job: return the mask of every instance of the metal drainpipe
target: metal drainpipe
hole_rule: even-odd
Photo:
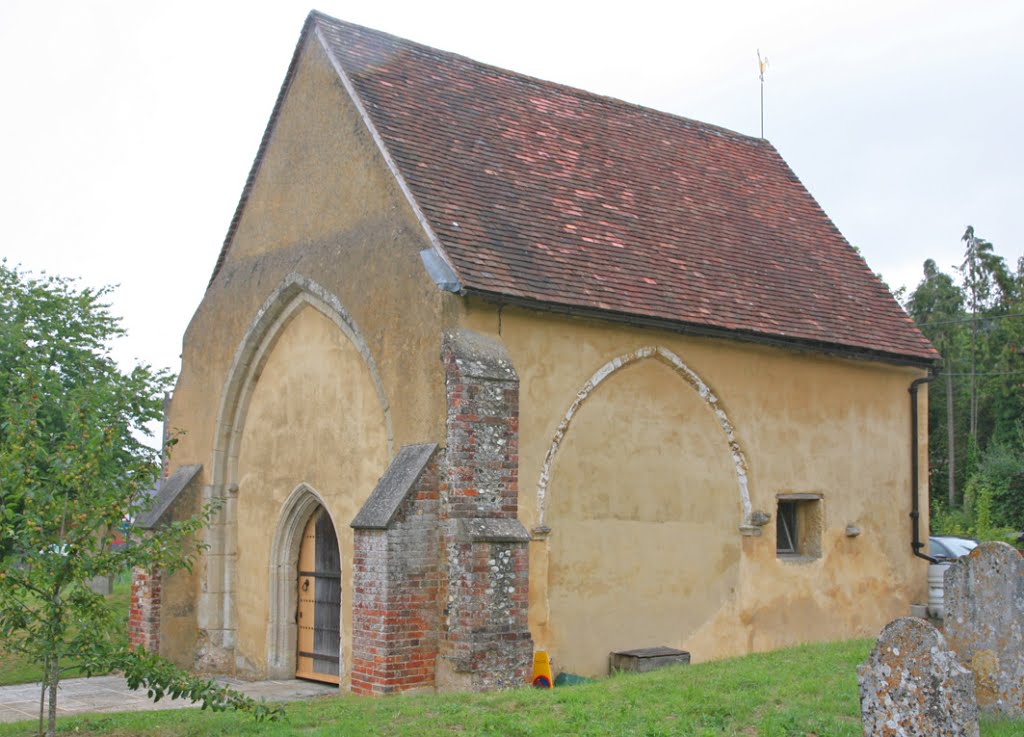
[[[918,496],[919,479],[918,442],[919,433],[918,410],[918,397],[917,392],[920,385],[932,382],[937,378],[935,374],[931,373],[926,377],[915,379],[910,385],[909,390],[911,402],[911,465],[912,475],[911,492],[912,510],[910,514],[912,521],[912,544],[913,554],[932,563],[939,562],[933,557],[920,551],[926,545],[920,540],[919,523],[920,514]]]

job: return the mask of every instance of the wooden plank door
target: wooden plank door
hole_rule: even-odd
[[[298,635],[298,650],[296,662],[296,677],[332,683],[340,683],[340,556],[337,538],[331,519],[323,508],[319,508],[311,517],[306,526],[301,543],[298,564],[298,609],[297,613]]]

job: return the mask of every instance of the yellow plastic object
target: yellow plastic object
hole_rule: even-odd
[[[553,680],[549,655],[546,651],[537,651],[534,656],[532,684],[534,688],[553,688]]]

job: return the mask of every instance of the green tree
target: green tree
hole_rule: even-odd
[[[957,411],[956,366],[961,363],[965,348],[964,312],[964,296],[952,276],[941,271],[932,258],[924,262],[924,277],[910,296],[906,304],[907,312],[927,336],[943,357],[943,368],[935,385],[936,394],[941,393],[945,401],[929,401],[930,465],[931,472],[930,485],[934,493],[944,496],[950,509],[956,505],[958,484],[957,435],[957,418],[965,416]]]
[[[999,526],[1012,528],[1017,531],[1024,530],[1024,424],[1018,421],[1015,439],[993,441],[980,460],[977,476],[992,492],[993,515],[994,523]]]
[[[124,625],[87,584],[96,577],[112,575],[140,566],[170,572],[191,566],[201,549],[192,541],[213,510],[165,526],[153,535],[136,538],[130,546],[113,546],[119,528],[147,507],[158,471],[157,452],[146,444],[147,425],[161,417],[163,393],[170,386],[170,374],[140,364],[124,372],[111,356],[110,343],[124,332],[105,301],[110,289],[79,289],[73,281],[53,276],[32,277],[0,261],[0,445],[0,635],[7,650],[24,654],[41,663],[44,675],[40,704],[40,733],[43,729],[43,703],[50,704],[45,734],[54,735],[59,680],[68,673],[119,668],[157,697],[166,691],[201,698],[208,706],[254,706],[242,696],[221,693],[216,685],[182,674],[148,653],[127,651],[117,630]]]
[[[936,393],[943,391],[946,401],[930,401],[929,416],[932,502],[939,525],[944,520],[961,529],[991,529],[1020,524],[1023,477],[1017,470],[1024,455],[1024,438],[1019,425],[1024,413],[1024,257],[1016,261],[1016,272],[995,250],[993,244],[977,235],[971,226],[963,233],[964,257],[958,268],[959,281],[939,270],[931,259],[925,262],[925,276],[906,303],[907,311],[943,356],[942,370],[934,386]],[[955,490],[968,490],[961,510]]]
[[[1004,259],[996,254],[990,241],[976,236],[973,226],[967,226],[961,240],[965,243],[964,260],[959,268],[963,281],[971,317],[970,385],[970,433],[972,437],[977,437],[979,408],[977,384],[979,342],[978,336],[980,316],[989,309],[1006,302],[1008,288],[1012,289],[1013,279],[1008,271]]]

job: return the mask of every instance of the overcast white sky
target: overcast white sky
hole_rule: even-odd
[[[917,284],[923,259],[933,257],[946,269],[960,260],[962,230],[970,223],[1014,264],[1024,251],[1021,199],[1024,194],[1024,1],[902,0],[843,2],[616,2],[413,2],[318,0],[322,12],[507,68],[757,135],[759,108],[756,49],[767,55],[765,132],[849,240],[893,287]],[[311,0],[260,2],[1,0],[0,9],[0,211],[5,239],[0,254],[28,269],[81,277],[87,285],[119,284],[113,302],[131,334],[117,353],[177,371],[181,336],[204,291]]]

